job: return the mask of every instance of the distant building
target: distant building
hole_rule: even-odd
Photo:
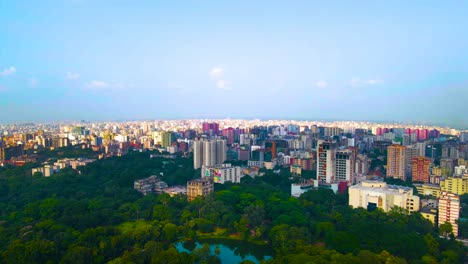
[[[418,192],[419,195],[432,196],[437,198],[439,197],[441,192],[440,186],[441,185],[428,183],[420,184],[414,183],[416,184],[413,184],[416,188]]]
[[[392,145],[388,147],[387,152],[387,176],[390,177],[403,180],[404,181],[406,180],[405,167],[406,151],[406,147],[398,145]]]
[[[334,183],[335,179],[335,151],[336,147],[335,144],[329,141],[319,141],[317,147],[317,180],[322,183]]]
[[[424,218],[429,220],[430,221],[435,225],[437,223],[437,219],[438,211],[436,208],[426,207],[424,207],[419,211]]]
[[[187,182],[187,197],[188,201],[193,201],[196,197],[201,196],[206,196],[214,191],[213,179],[208,177],[202,177],[204,178],[197,179],[190,181]]]
[[[369,171],[370,163],[370,161],[366,155],[360,154],[356,157],[355,166],[355,173],[361,175],[367,175]]]
[[[295,184],[291,184],[291,196],[296,197],[300,197],[300,195],[314,188],[317,188],[318,186],[318,181],[311,179],[306,181],[305,180],[300,183]]]
[[[218,183],[223,184],[228,181],[234,183],[240,183],[240,180],[242,176],[243,176],[241,167],[237,166],[233,166],[230,164],[218,164],[220,165],[210,166],[203,166],[201,172],[201,176],[204,177],[209,177],[213,179],[214,183]]]
[[[397,206],[407,210],[410,212],[414,212],[419,210],[420,197],[413,195],[413,189],[409,187],[390,185],[382,181],[368,180],[353,186],[349,187],[349,205],[355,208],[361,207],[370,210],[380,208],[386,212],[390,211],[395,206]]]
[[[417,157],[412,159],[412,182],[421,182],[428,183],[430,179],[430,163],[431,163],[430,159],[421,156]]]
[[[202,165],[207,166],[212,166],[226,162],[227,145],[227,141],[222,139],[216,139],[214,140],[202,140],[193,142],[193,146],[194,168],[196,169],[200,168]]]
[[[163,192],[168,194],[172,197],[176,195],[182,194],[185,195],[187,194],[187,188],[182,186],[175,186],[171,187],[168,187],[163,189]]]
[[[134,189],[141,193],[145,195],[152,193],[162,193],[164,188],[168,187],[167,183],[166,183],[162,181],[157,177],[153,175],[147,178],[134,181]]]
[[[355,170],[355,158],[354,154],[351,150],[347,149],[342,149],[344,150],[340,150],[336,151],[335,156],[335,182],[339,183],[340,182],[346,182],[352,184],[356,183],[355,182],[354,172]]]
[[[438,227],[448,221],[452,226],[454,235],[458,237],[458,227],[457,220],[459,219],[460,207],[460,197],[455,194],[443,191],[439,199],[438,218]]]
[[[441,191],[447,192],[459,195],[464,195],[462,194],[468,193],[468,173],[467,175],[461,176],[449,177],[445,179],[440,182]]]

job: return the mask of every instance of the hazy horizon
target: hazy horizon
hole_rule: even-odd
[[[0,123],[64,120],[161,119],[221,118],[228,117],[244,119],[282,119],[385,120],[397,122],[420,122],[446,125],[463,129],[468,128],[468,64],[467,3],[425,1],[380,3],[371,1],[330,3],[257,1],[216,2],[182,1],[110,1],[62,0],[34,2],[20,1],[0,1]]]

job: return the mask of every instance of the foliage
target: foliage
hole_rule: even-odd
[[[133,180],[163,173],[163,179],[171,185],[182,184],[200,174],[192,169],[192,160],[180,157],[176,159],[150,158],[148,153],[131,152],[124,156],[99,160],[80,169],[81,175],[73,170],[64,170],[50,177],[30,176],[30,169],[38,164],[28,164],[23,167],[9,167],[0,169],[0,263],[219,263],[219,257],[212,255],[205,247],[194,250],[191,254],[178,252],[173,246],[174,242],[209,235],[241,240],[252,243],[268,245],[275,251],[275,257],[267,263],[409,263],[463,262],[465,248],[455,240],[440,238],[430,223],[418,213],[411,214],[398,210],[385,213],[379,210],[369,212],[363,209],[351,209],[343,195],[336,195],[330,190],[320,189],[307,192],[299,198],[290,198],[290,173],[283,169],[278,175],[268,170],[263,177],[250,178],[239,184],[217,185],[215,195],[196,199],[189,203],[184,196],[152,195],[144,196],[133,190]]]

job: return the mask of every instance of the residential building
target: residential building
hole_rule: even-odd
[[[142,179],[134,181],[134,189],[141,193],[145,195],[152,193],[162,193],[164,188],[166,188],[169,186],[163,181],[162,181],[157,177],[153,175],[147,178]]]
[[[355,172],[355,157],[354,152],[348,149],[342,149],[344,150],[339,150],[335,152],[335,182],[340,182],[344,181],[348,183],[353,184],[355,183],[355,176],[354,178]]]
[[[219,165],[211,166],[202,166],[201,175],[201,177],[210,177],[213,179],[214,183],[218,183],[223,184],[228,181],[234,183],[240,183],[240,180],[243,176],[241,167],[239,166],[233,166],[230,164],[217,164]]]
[[[227,141],[222,139],[215,139],[213,140],[207,140],[193,141],[193,146],[194,168],[197,169],[202,167],[202,165],[207,166],[213,166],[218,164],[222,164],[226,159],[227,146],[226,145]]]
[[[419,211],[424,218],[427,219],[433,223],[434,226],[437,223],[437,219],[438,211],[436,208],[426,207],[423,208]]]
[[[458,237],[458,227],[457,220],[459,219],[460,207],[460,198],[458,195],[444,191],[443,191],[439,199],[438,218],[438,227],[448,221],[452,226],[454,235]]]
[[[390,177],[403,180],[404,182],[406,179],[405,169],[406,151],[406,147],[398,145],[392,145],[388,147],[387,152],[387,177]]]
[[[441,188],[441,191],[447,192],[459,195],[464,195],[462,194],[468,193],[468,175],[463,175],[465,176],[461,176],[449,177],[445,179],[441,180],[440,184]]]
[[[335,152],[336,148],[334,143],[330,141],[325,141],[319,140],[317,143],[317,180],[322,183],[335,183]]]
[[[429,182],[430,174],[430,166],[431,160],[423,156],[418,156],[420,157],[413,158],[412,161],[412,182],[422,182],[427,183]]]
[[[432,196],[437,198],[440,197],[441,190],[440,185],[436,184],[426,183],[422,184],[413,184],[416,188],[418,192],[418,194],[428,196]]]
[[[187,182],[187,197],[188,201],[193,201],[196,197],[201,196],[206,196],[213,192],[214,190],[213,179],[210,177],[202,177],[204,178],[197,179],[190,181]]]

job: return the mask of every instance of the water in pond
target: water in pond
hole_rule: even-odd
[[[267,260],[272,258],[273,252],[271,248],[267,246],[262,246],[250,243],[243,241],[224,239],[203,239],[203,240],[180,242],[174,244],[179,252],[186,252],[190,253],[197,248],[201,248],[204,243],[209,244],[210,248],[212,254],[216,255],[216,248],[220,249],[218,250],[218,256],[223,264],[239,263],[244,260],[248,260],[258,264],[262,260]]]

